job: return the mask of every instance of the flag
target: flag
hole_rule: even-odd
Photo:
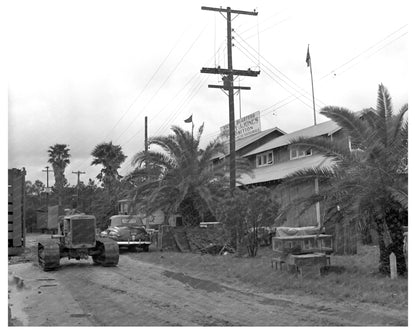
[[[190,117],[183,121],[186,123],[191,123],[192,121],[192,114]]]
[[[308,46],[306,58],[307,67],[310,67],[311,58],[310,57],[309,48],[309,44]]]

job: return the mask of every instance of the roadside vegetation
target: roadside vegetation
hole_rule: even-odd
[[[203,279],[221,282],[232,285],[237,283],[240,287],[246,285],[247,289],[256,289],[263,292],[284,295],[303,295],[318,296],[325,300],[344,302],[359,302],[387,306],[400,310],[407,310],[408,304],[408,286],[406,277],[395,280],[387,279],[378,272],[378,246],[359,246],[358,255],[348,256],[332,256],[330,271],[324,271],[320,278],[310,279],[300,279],[285,271],[276,270],[271,267],[271,258],[275,255],[270,247],[260,247],[256,259],[248,256],[240,257],[231,254],[219,256],[205,255],[190,253],[149,251],[145,256],[140,253],[131,255],[140,255],[140,260],[155,264],[159,264],[171,269]]]

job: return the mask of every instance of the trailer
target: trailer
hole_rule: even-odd
[[[25,245],[25,238],[26,234],[25,225],[25,178],[26,172],[24,168],[20,169],[12,168],[14,169],[8,169],[8,256],[19,255],[24,251]]]

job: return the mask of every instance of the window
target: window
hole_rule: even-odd
[[[355,141],[350,138],[352,137],[348,137],[348,143],[350,151],[362,150],[362,149],[361,145],[356,142],[353,142]]]
[[[271,151],[260,154],[259,153],[256,157],[256,166],[259,167],[270,165],[274,164],[274,161],[273,152]]]
[[[295,159],[307,156],[311,156],[312,154],[312,149],[291,148],[290,148],[290,160]]]

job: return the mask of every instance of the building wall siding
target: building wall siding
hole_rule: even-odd
[[[314,193],[315,189],[314,181],[307,184],[289,187],[284,189],[280,186],[275,187],[273,192],[281,206],[284,207],[289,204],[302,197],[306,197]],[[298,227],[313,226],[317,226],[318,222],[317,219],[316,206],[309,207],[301,216],[300,213],[302,210],[302,206],[296,206],[291,209],[286,215],[286,219],[283,225],[289,227]]]

